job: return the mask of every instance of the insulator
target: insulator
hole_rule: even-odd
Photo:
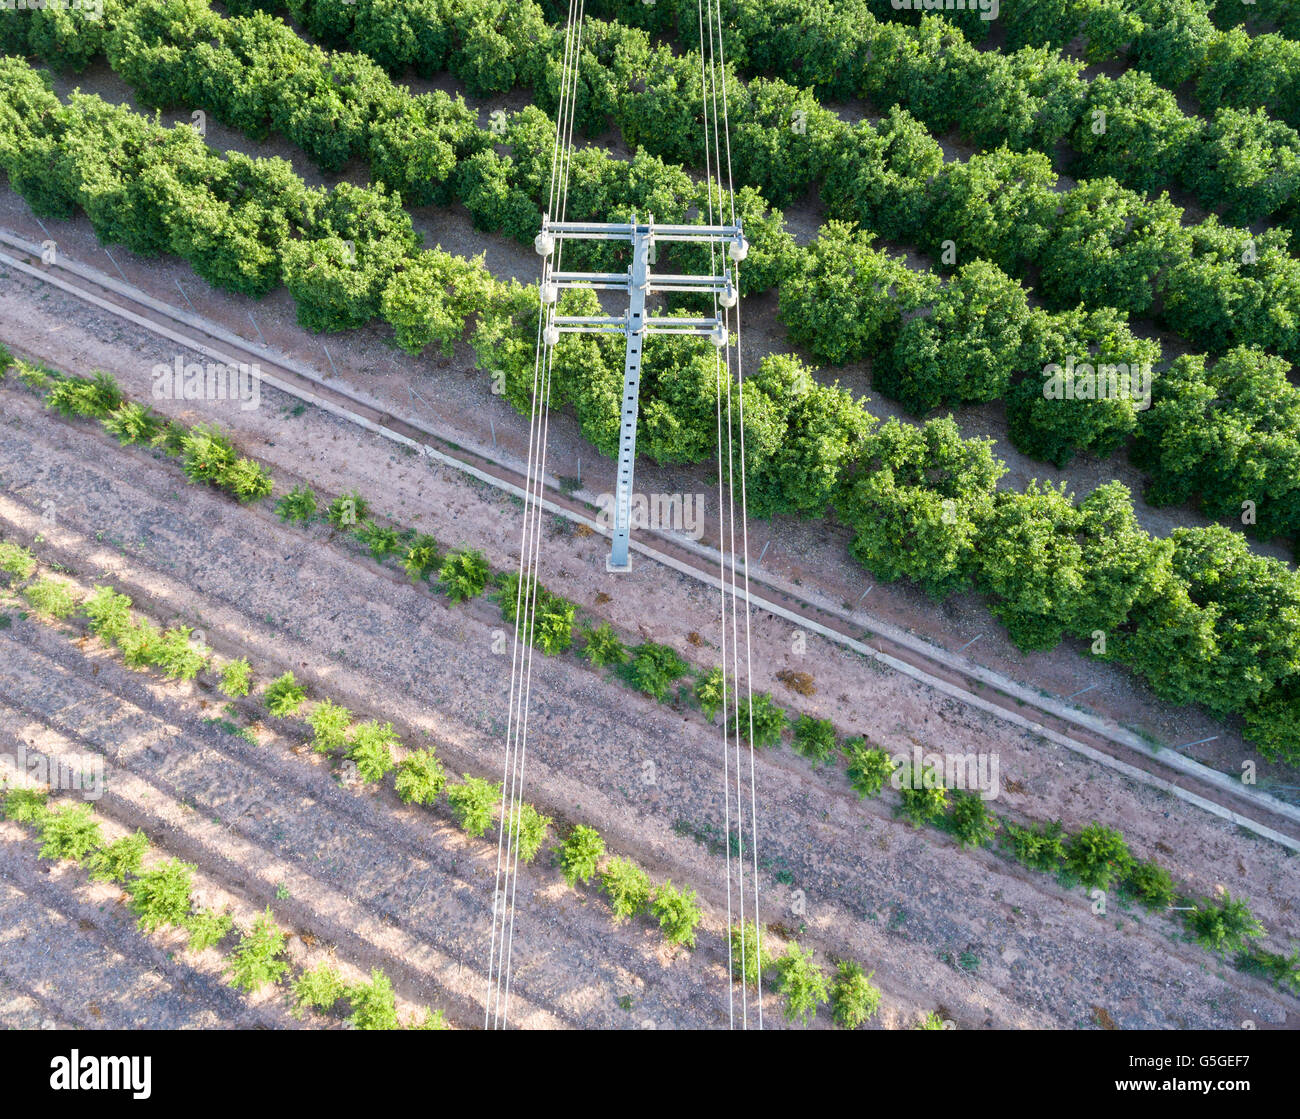
[[[537,254],[543,257],[549,257],[555,249],[555,240],[553,235],[548,232],[544,231],[538,234],[534,240],[534,247]]]
[[[558,327],[552,324],[545,328],[544,335],[544,341],[549,346],[555,346],[560,341],[560,331]]]
[[[729,334],[727,328],[722,323],[718,323],[710,335],[710,339],[717,348],[721,349],[727,347],[729,340]]]
[[[729,309],[735,307],[738,301],[738,294],[732,282],[728,280],[725,289],[719,296],[719,302],[722,307]]]
[[[557,302],[558,298],[558,285],[552,281],[542,284],[541,289],[541,299],[546,304],[553,304]]]
[[[730,243],[728,250],[728,254],[733,261],[743,261],[747,256],[749,249],[749,244],[742,234]]]

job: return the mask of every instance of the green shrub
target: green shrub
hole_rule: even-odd
[[[540,610],[534,619],[533,632],[534,643],[546,656],[555,656],[567,650],[572,644],[576,606],[560,597],[551,595],[546,610]]]
[[[990,844],[999,826],[998,818],[992,814],[979,794],[957,790],[953,796],[953,802],[947,823],[949,829],[963,848],[982,847]]]
[[[496,805],[502,800],[501,785],[465,774],[463,784],[450,784],[447,788],[448,798],[458,825],[471,836],[481,837],[492,823]]]
[[[247,458],[239,458],[225,473],[217,484],[242,503],[246,504],[270,496],[273,489],[273,483],[269,471],[259,463]]]
[[[336,497],[329,505],[326,515],[328,523],[336,530],[349,531],[369,517],[369,504],[358,492],[354,492]]]
[[[89,855],[85,863],[91,880],[124,883],[130,875],[138,874],[149,846],[148,837],[138,829],[134,834],[121,837]]]
[[[1123,879],[1128,873],[1133,860],[1121,833],[1095,821],[1065,843],[1065,868],[1087,887],[1107,889],[1116,878]]]
[[[505,620],[512,623],[516,622],[522,613],[525,617],[529,612],[529,598],[521,592],[523,581],[518,571],[500,574],[495,581],[496,590],[492,597],[499,607]],[[538,592],[547,593],[544,588],[540,588],[535,576],[530,580],[532,597],[539,597]]]
[[[1288,956],[1271,952],[1257,945],[1253,945],[1238,955],[1233,965],[1245,972],[1262,976],[1270,980],[1280,987],[1296,995],[1300,995],[1300,951],[1294,951]]]
[[[268,496],[273,488],[269,473],[262,466],[251,459],[240,457],[228,436],[217,425],[201,424],[187,430],[175,424],[170,425],[153,439],[166,450],[174,443],[181,458],[184,471],[192,482],[209,484],[228,492],[244,503]]]
[[[650,901],[652,886],[648,873],[634,862],[622,857],[615,857],[608,862],[601,874],[601,884],[610,901],[615,920],[622,921],[639,915],[647,910]]]
[[[816,963],[813,949],[803,952],[796,942],[792,941],[787,948],[786,954],[777,960],[777,991],[785,1000],[783,1011],[787,1020],[793,1023],[807,1024],[815,1017],[818,1007],[828,1001],[830,994],[826,977]]]
[[[390,980],[381,969],[376,968],[371,971],[370,981],[347,986],[346,995],[352,1005],[352,1012],[349,1019],[354,1028],[361,1030],[395,1030],[400,1028],[396,1007],[395,995]]]
[[[106,432],[114,437],[123,445],[152,443],[161,430],[162,421],[151,409],[134,402],[128,401],[102,420],[102,426]]]
[[[651,906],[653,914],[659,921],[664,938],[670,944],[694,948],[696,941],[696,928],[703,916],[701,909],[696,903],[696,893],[689,889],[678,890],[668,881],[655,889]]]
[[[42,820],[49,810],[47,806],[48,794],[42,790],[21,788],[17,788],[6,791],[3,798],[3,810],[5,818],[12,822],[39,827]]]
[[[861,798],[878,796],[896,767],[894,761],[883,748],[869,747],[862,737],[854,737],[845,741],[842,751],[847,763],[847,776],[851,786]]]
[[[255,920],[252,930],[243,935],[233,952],[229,972],[232,987],[253,993],[267,983],[277,983],[288,969],[288,962],[282,958],[287,937],[285,933],[276,923],[269,907]]]
[[[533,600],[532,611],[531,641],[547,655],[556,655],[566,650],[572,643],[576,606],[560,596],[554,594],[538,584],[534,578],[531,594]],[[510,622],[516,622],[522,604],[525,618],[529,615],[530,604],[527,596],[520,597],[520,577],[517,572],[501,576],[496,598],[505,619]]]
[[[140,928],[146,931],[155,931],[168,925],[183,926],[191,908],[191,877],[196,868],[191,864],[170,859],[140,873],[126,888],[132,896],[132,907],[137,915]]]
[[[485,309],[492,299],[495,282],[480,257],[471,261],[437,250],[421,252],[401,269],[384,290],[380,310],[383,318],[394,326],[396,344],[410,354],[420,354],[431,342],[439,342],[445,356],[452,357],[454,343],[464,335],[468,319],[476,310]],[[410,155],[395,150],[397,166],[389,170],[388,161],[372,162],[372,175],[394,186],[408,205],[419,206],[438,199],[444,187],[438,182],[457,158],[440,140],[434,143],[443,149],[445,170],[432,178],[426,170],[417,171]],[[386,133],[391,142],[397,136],[381,125],[380,134]],[[473,33],[476,47],[484,41]],[[482,16],[472,17],[480,28]],[[507,50],[528,49],[511,45]],[[371,151],[384,151],[386,144]],[[434,33],[443,38],[445,31]],[[397,125],[404,132],[407,125]],[[538,19],[535,14],[525,19]]]
[[[861,966],[854,962],[845,960],[839,963],[836,977],[831,986],[830,999],[833,1018],[838,1027],[855,1030],[877,1013],[881,1003],[881,992],[870,981],[875,972],[865,973]]]
[[[179,626],[165,632],[159,640],[152,663],[161,669],[167,679],[192,680],[208,663],[207,649],[201,653],[192,640],[192,628],[185,626]]]
[[[356,536],[368,549],[372,558],[378,562],[382,562],[401,548],[401,537],[396,528],[381,526],[371,520],[366,520],[356,530]]]
[[[795,752],[806,758],[816,766],[824,765],[834,756],[836,748],[836,736],[832,722],[828,719],[819,719],[806,715],[801,715],[796,721],[793,732],[792,745]]]
[[[605,621],[596,626],[584,625],[582,631],[584,642],[581,654],[593,667],[599,668],[620,666],[628,660],[629,654],[624,644],[612,627]]]
[[[392,748],[398,743],[392,724],[368,721],[357,725],[353,730],[348,743],[347,757],[357,764],[359,776],[364,780],[371,783],[380,781],[396,764]]]
[[[1201,946],[1216,952],[1235,952],[1245,948],[1249,939],[1264,935],[1264,929],[1255,917],[1244,899],[1234,899],[1226,893],[1220,902],[1206,898],[1193,910],[1185,914],[1186,923],[1193,937]]]
[[[263,697],[267,708],[272,715],[278,717],[290,717],[298,711],[306,699],[305,689],[297,684],[293,671],[288,671],[268,685]]]
[[[945,1029],[944,1020],[937,1011],[931,1011],[922,1016],[915,1029],[925,1031],[941,1031]]]
[[[757,922],[752,921],[742,925],[733,925],[729,931],[732,976],[746,985],[758,991],[762,974],[772,972],[773,958],[762,937]]]
[[[251,690],[252,680],[251,666],[247,659],[241,657],[226,664],[222,670],[219,688],[227,697],[236,698],[248,696]]]
[[[911,272],[903,255],[892,257],[871,247],[875,234],[860,230],[853,224],[830,220],[821,226],[817,238],[798,254],[793,272],[780,283],[778,313],[787,327],[790,341],[806,347],[817,361],[839,365],[879,352],[897,327],[903,307],[918,305],[927,286],[934,283],[933,276]]]
[[[218,945],[229,932],[233,925],[233,918],[228,914],[201,910],[187,917],[185,928],[189,932],[188,949],[192,952],[199,952]]]
[[[715,665],[707,674],[697,677],[694,693],[706,718],[711,722],[715,720],[718,713],[735,700],[734,684],[729,680],[724,680],[722,669]]]
[[[1177,896],[1172,877],[1168,871],[1153,862],[1135,862],[1131,867],[1124,881],[1124,888],[1131,893],[1149,910],[1164,909],[1172,905]]]
[[[315,705],[307,717],[307,721],[313,732],[313,748],[317,753],[330,753],[341,750],[347,745],[347,732],[352,723],[352,713],[346,708],[326,698]]]
[[[438,549],[437,542],[432,536],[420,534],[408,545],[403,562],[403,565],[412,582],[417,583],[427,579],[440,566],[442,559]]]
[[[446,785],[446,777],[444,768],[432,749],[424,748],[407,754],[398,765],[395,785],[398,796],[405,802],[425,805],[433,803]]]
[[[53,579],[45,578],[25,588],[22,593],[36,614],[45,618],[66,619],[77,611],[77,600],[71,588],[65,583]]]
[[[787,726],[787,713],[766,693],[759,693],[747,699],[740,700],[729,721],[729,729],[733,734],[737,733],[754,748],[763,748],[778,745]]]
[[[1196,142],[1190,145],[1183,180],[1207,210],[1223,212],[1225,221],[1244,226],[1261,220],[1290,203],[1300,189],[1300,138],[1293,129],[1262,110],[1224,106],[1213,113]],[[1293,76],[1297,69],[1293,60],[1289,67]]]
[[[104,844],[100,826],[90,806],[84,804],[72,805],[65,804],[47,811],[40,820],[39,827],[41,842],[39,857],[52,860],[69,860],[79,863],[93,851]]]
[[[918,777],[910,765],[904,765],[899,769],[900,791],[900,811],[915,827],[934,822],[944,814],[948,807],[947,790],[943,787],[942,776],[934,767],[925,767]]]
[[[689,666],[672,648],[647,641],[632,648],[627,662],[619,667],[620,676],[633,687],[661,701],[665,699],[672,685],[688,671]]]
[[[576,825],[557,849],[558,861],[562,873],[571,888],[581,882],[586,883],[596,874],[599,861],[605,852],[605,843],[598,831],[585,825]]]
[[[1001,842],[1017,860],[1027,867],[1049,873],[1055,873],[1064,865],[1065,851],[1062,825],[1057,822],[1022,827],[1008,822],[1004,827]]]
[[[27,388],[43,395],[48,393],[57,380],[57,375],[42,366],[17,359],[12,367],[20,380]]]
[[[295,486],[291,491],[281,496],[276,506],[276,512],[282,521],[289,522],[309,523],[317,511],[317,499],[313,489],[305,486]]]
[[[33,554],[26,549],[12,542],[0,542],[0,570],[20,580],[28,579],[34,574],[37,568],[37,562]]]
[[[512,843],[518,835],[518,858],[525,863],[531,863],[543,845],[553,820],[542,814],[533,805],[521,803],[511,815],[509,832]]]
[[[192,482],[221,486],[238,460],[237,452],[228,437],[217,426],[201,424],[182,434],[180,451],[184,471]]]
[[[81,607],[82,611],[88,618],[90,630],[105,641],[116,641],[132,624],[131,609],[132,601],[129,596],[117,593],[111,586],[95,585],[91,595],[84,600]]]
[[[300,1018],[307,1009],[329,1011],[347,992],[347,986],[337,969],[328,962],[322,962],[313,968],[306,970],[293,982],[292,989],[296,1004],[295,1012]]]
[[[56,380],[46,398],[46,405],[64,415],[89,417],[104,419],[121,406],[124,400],[121,390],[112,376],[104,372],[98,372],[90,379],[74,377],[64,377]]]
[[[159,655],[163,635],[149,620],[141,620],[123,628],[117,638],[117,644],[123,655],[124,662],[128,667],[140,669],[155,664]]]
[[[490,572],[487,560],[482,553],[471,549],[463,548],[448,554],[439,571],[439,580],[453,603],[459,603],[480,595],[486,588]]]
[[[160,421],[158,428],[150,441],[150,445],[171,457],[179,457],[184,454],[186,440],[190,433],[189,429],[183,425],[174,421]]]

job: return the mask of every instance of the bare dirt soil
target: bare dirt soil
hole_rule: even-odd
[[[76,573],[108,573],[161,620],[200,625],[211,642],[234,641],[268,674],[291,666],[319,694],[395,721],[411,743],[429,736],[454,771],[499,772],[508,667],[491,649],[501,617],[487,601],[456,609],[333,542],[323,530],[286,529],[264,509],[240,509],[216,494],[186,486],[175,465],[113,444],[92,426],[58,422],[27,395],[6,387],[0,441],[1,515],[17,534],[37,534]],[[764,918],[783,923],[824,956],[851,956],[875,968],[889,1007],[883,1022],[898,1026],[939,1005],[961,1026],[1092,1025],[1098,1005],[1123,1027],[1232,1027],[1245,1020],[1281,1026],[1296,1012],[1296,1001],[1217,964],[1164,918],[1119,911],[1095,917],[1086,897],[987,852],[963,852],[943,837],[894,820],[887,801],[860,803],[839,778],[780,751],[759,755]],[[810,637],[804,657],[794,657],[785,628],[759,617],[755,629],[756,687],[770,687],[783,666],[811,672],[819,690],[807,706],[890,747],[999,752],[1003,783],[1015,782],[998,810],[1081,825],[1095,816],[1122,828],[1140,857],[1156,856],[1197,893],[1224,887],[1248,897],[1268,927],[1290,930],[1296,882],[1283,853],[1181,803],[1135,786],[1031,735],[1027,736]],[[721,818],[719,735],[699,717],[614,688],[568,657],[535,667],[527,797],[560,818],[590,822],[658,875],[699,888],[717,931],[725,902],[720,859],[684,833],[706,834]],[[310,410],[285,423],[272,400],[250,416],[267,431],[246,448],[270,460],[282,485],[304,476],[325,493],[358,487],[387,512],[450,543],[482,545],[498,567],[510,562],[511,503],[470,486],[460,474],[384,451],[356,429]],[[647,564],[620,578],[604,575],[602,541],[569,536],[544,550],[542,580],[595,611],[597,593],[614,592],[603,608],[620,626],[700,656],[686,635],[716,630],[717,607],[703,587]],[[572,959],[547,936],[554,928],[540,913],[518,918],[517,943],[543,975],[532,988],[522,967],[521,991],[542,1018],[573,1024],[619,1024],[619,983],[578,958],[590,1000],[577,999]],[[717,1021],[725,988],[720,944],[702,937],[700,955],[713,979],[682,1000],[665,993],[668,972],[639,952],[625,967],[646,984],[636,1003],[663,1001],[662,1026]],[[34,662],[19,702],[66,732],[87,733],[69,665]],[[295,782],[276,766],[254,781],[277,819],[312,826]],[[445,903],[446,884],[436,878],[426,895],[396,892],[389,902],[398,921],[423,924],[425,907]],[[329,913],[343,884],[322,862],[293,896]],[[485,955],[486,931],[463,926],[446,957],[470,968]],[[260,830],[257,841],[280,868],[289,857]],[[641,784],[643,761],[655,761],[657,784]],[[215,835],[205,858],[232,858]],[[808,900],[806,917],[792,913],[796,890]],[[485,907],[491,882],[479,885],[475,905]],[[352,914],[329,925],[341,936]],[[136,392],[141,372],[123,377]],[[53,501],[55,524],[41,519]]]

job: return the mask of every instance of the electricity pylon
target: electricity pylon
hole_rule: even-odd
[[[543,259],[541,294],[545,315],[543,341],[548,348],[556,345],[562,333],[620,333],[626,336],[625,367],[611,547],[607,571],[630,571],[629,539],[643,338],[648,334],[685,334],[709,338],[720,350],[731,344],[724,317],[646,317],[646,299],[654,293],[697,292],[716,295],[717,302],[724,310],[735,306],[740,295],[730,267],[724,263],[722,274],[709,276],[661,274],[650,270],[656,241],[709,244],[725,251],[725,258],[737,263],[746,257],[748,248],[740,222],[730,225],[656,225],[652,214],[644,224],[633,214],[631,223],[551,222],[545,214],[534,246]],[[624,241],[632,245],[632,261],[626,274],[555,271],[552,266],[556,248],[566,239]],[[556,315],[560,290],[570,288],[627,292],[627,309],[622,317]]]

